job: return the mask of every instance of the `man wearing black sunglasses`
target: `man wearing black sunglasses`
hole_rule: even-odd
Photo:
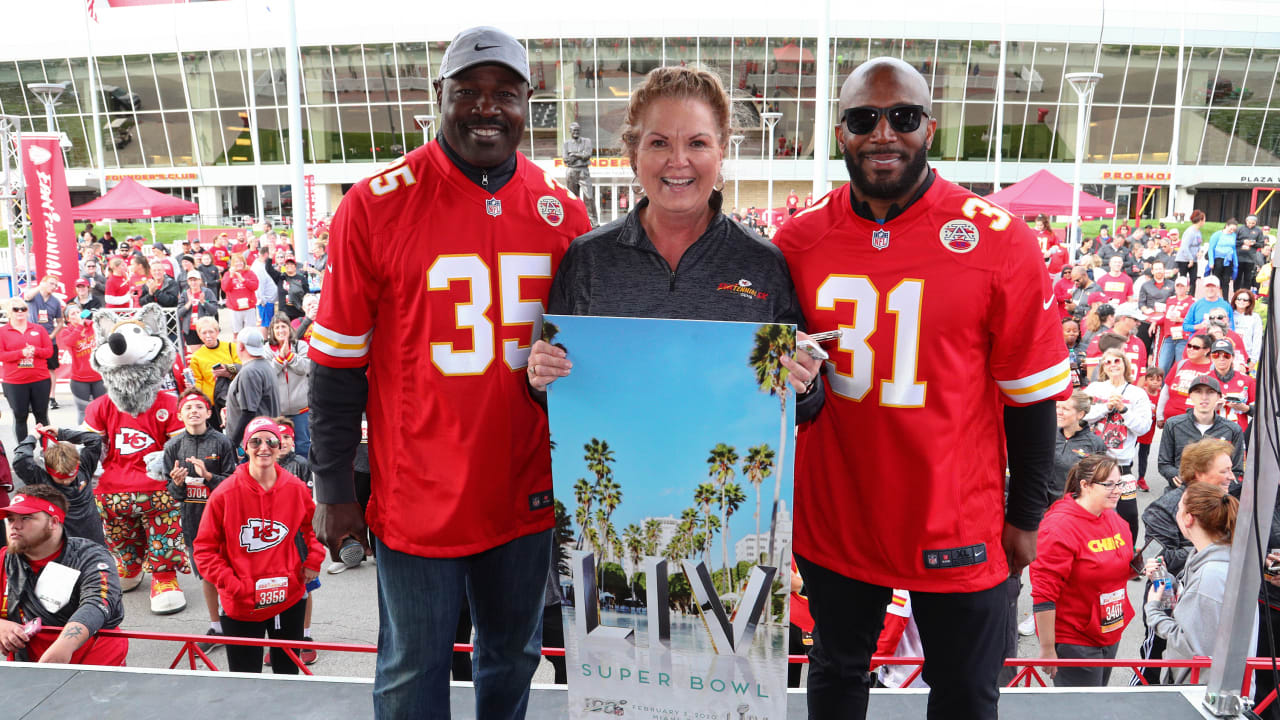
[[[898,59],[880,58],[855,68],[840,92],[841,123],[835,128],[852,182],[792,218],[778,234],[810,328],[843,330],[827,364],[827,406],[800,434],[796,463],[795,553],[816,623],[808,689],[809,718],[862,717],[866,712],[872,655],[892,588],[908,589],[926,653],[923,677],[931,687],[930,718],[997,718],[998,687],[1021,571],[1035,555],[1036,530],[1045,508],[1054,452],[1055,400],[1068,397],[1073,387],[1053,292],[1035,236],[1024,222],[931,172],[926,158],[936,130],[928,84],[916,70]],[[1011,477],[1005,509],[1006,454]]]

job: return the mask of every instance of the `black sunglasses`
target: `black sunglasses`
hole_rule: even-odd
[[[874,130],[882,116],[886,118],[890,127],[896,132],[909,133],[919,129],[922,118],[929,115],[922,105],[903,104],[885,108],[863,106],[848,108],[842,113],[841,117],[849,132],[856,135],[869,134]]]

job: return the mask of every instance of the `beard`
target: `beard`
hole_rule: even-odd
[[[873,180],[864,173],[857,159],[845,147],[843,154],[850,181],[862,196],[884,200],[893,200],[902,199],[916,185],[926,168],[928,148],[922,145],[916,154],[907,158],[907,163],[900,175],[896,178],[882,181]]]
[[[45,527],[43,532],[35,533],[34,535],[30,534],[25,538],[8,538],[7,549],[9,553],[19,554],[23,554],[33,548],[36,548],[49,540],[53,534],[53,529],[51,525]]]

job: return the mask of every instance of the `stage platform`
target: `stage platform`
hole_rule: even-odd
[[[125,668],[111,669],[5,664],[0,665],[0,719],[29,720],[76,718],[103,720],[219,720],[263,717],[349,720],[370,717],[372,681],[340,678],[255,676],[241,674]],[[1006,688],[1002,693],[1000,712],[1001,720],[1131,720],[1144,717],[1166,720],[1190,720],[1212,717],[1200,710],[1202,687],[1168,688],[1103,688],[1084,690]],[[869,719],[925,718],[926,691],[877,691],[872,692]],[[567,717],[565,689],[552,686],[535,686],[530,697],[528,720],[562,720]],[[455,683],[452,689],[452,717],[458,720],[475,719],[472,689],[467,683]],[[787,720],[805,719],[805,698],[801,691],[789,695]],[[623,717],[644,718],[643,714],[629,713]]]

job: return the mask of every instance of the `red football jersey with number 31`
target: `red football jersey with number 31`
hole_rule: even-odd
[[[810,332],[842,329],[840,341],[827,344],[826,407],[799,435],[796,468],[795,552],[849,577],[887,587],[928,592],[970,592],[991,588],[1009,575],[1000,541],[1004,518],[1005,460],[1002,403],[1025,405],[1069,395],[1072,383],[1053,292],[1034,233],[1024,222],[955,185],[936,177],[927,192],[901,215],[881,225],[853,213],[847,184],[787,222],[776,238],[789,264]]]

